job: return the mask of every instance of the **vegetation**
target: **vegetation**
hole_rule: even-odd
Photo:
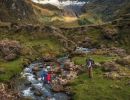
[[[8,39],[15,40],[19,41],[21,43],[22,47],[20,58],[17,59],[13,61],[8,62],[1,59],[0,60],[0,71],[4,72],[2,73],[4,74],[0,74],[0,81],[7,81],[15,75],[20,73],[22,71],[23,65],[24,64],[28,64],[29,60],[33,61],[34,60],[41,57],[47,57],[49,56],[54,57],[61,54],[62,52],[63,54],[64,49],[57,39],[53,37],[54,38],[49,37],[43,38],[37,38],[33,39],[33,35],[31,36],[27,34],[22,33],[20,34],[14,34],[13,36],[8,34],[1,34],[0,40],[8,38]]]
[[[130,80],[127,78],[123,78],[119,80],[117,79],[114,80],[105,78],[103,75],[104,73],[101,69],[101,67],[97,67],[99,68],[94,68],[93,71],[94,76],[93,79],[88,78],[86,67],[84,72],[76,79],[70,84],[71,89],[74,94],[74,100],[129,100],[130,95],[130,91],[128,90],[130,89],[129,85],[126,84],[129,83]],[[76,64],[85,64],[85,59],[89,57],[92,57],[95,61],[97,63],[111,61],[117,58],[118,57],[109,57],[102,55],[87,55],[89,56],[81,57],[74,57],[73,59]],[[126,70],[128,70],[127,68]]]

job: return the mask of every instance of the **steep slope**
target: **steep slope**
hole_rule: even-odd
[[[130,0],[94,0],[90,1],[91,2],[85,4],[83,8],[84,12],[89,13],[87,12],[95,14],[95,16],[98,16],[102,19],[106,21],[114,20],[113,19],[118,17],[122,14],[125,14],[130,13]]]
[[[1,0],[0,3],[0,20],[3,21],[15,21],[27,19],[31,20],[35,18],[35,14],[34,13],[33,8],[30,2],[23,0]]]
[[[42,5],[38,4],[35,3],[30,0],[1,0],[0,3],[0,20],[4,22],[11,22],[26,23],[45,23],[49,21],[47,20],[51,20],[52,17],[59,17],[60,19],[61,11],[61,10],[56,7],[51,5],[43,7]]]

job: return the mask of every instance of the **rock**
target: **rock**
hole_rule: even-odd
[[[32,83],[28,81],[23,84],[26,86],[30,86]]]
[[[116,79],[120,79],[121,78],[119,74],[115,72],[108,72],[104,74],[104,77],[110,79],[115,80]]]
[[[66,85],[68,83],[67,79],[60,78],[59,81],[60,84],[62,85]]]
[[[130,86],[130,81],[126,84]]]
[[[123,66],[128,66],[130,69],[130,55],[123,58],[119,59],[116,60],[117,63]]]
[[[106,72],[118,71],[119,69],[119,65],[114,62],[106,62],[102,64],[102,70]]]
[[[121,89],[121,87],[117,85],[110,85],[110,88]]]
[[[39,71],[40,71],[40,70],[38,66],[36,66],[32,68],[32,71],[36,72]]]
[[[115,54],[120,55],[118,56],[123,56],[123,57],[127,55],[126,52],[126,50],[121,48],[113,47],[112,47],[108,50]]]
[[[4,68],[0,68],[0,74],[5,74],[6,72]],[[0,67],[1,67],[1,66],[0,65]]]
[[[37,90],[38,91],[34,91],[34,95],[37,96],[42,96],[43,95],[42,92]]]
[[[3,58],[8,61],[9,61],[13,60],[17,58],[17,55],[12,53],[8,55]]]
[[[100,67],[102,65],[100,63],[96,63],[95,62],[94,67]]]
[[[85,37],[85,40],[81,42],[83,43],[78,44],[86,48],[91,48],[93,44],[92,41],[93,40],[89,37]]]
[[[67,80],[70,80],[68,81],[75,79],[76,78],[78,73],[74,71],[70,71],[68,75],[67,73]]]
[[[72,70],[70,71],[75,70],[77,69],[77,65],[76,67],[73,61],[72,63],[69,59],[65,61],[64,64],[64,69],[66,70],[70,70],[68,71]]]
[[[10,60],[8,61],[12,60],[17,59],[15,58],[19,57],[21,50],[21,46],[19,42],[18,41],[5,39],[6,40],[1,40],[0,43],[0,52],[2,55],[2,57],[6,60]]]
[[[116,39],[118,34],[117,35],[118,31],[118,30],[114,28],[110,28],[107,27],[103,28],[104,38],[112,40],[115,40]]]
[[[15,92],[10,90],[9,88],[8,90],[8,86],[6,84],[0,83],[0,100],[18,100],[19,95],[18,91],[16,94]]]
[[[64,89],[63,85],[55,84],[57,85],[52,85],[52,90],[55,92],[63,92],[64,90]]]

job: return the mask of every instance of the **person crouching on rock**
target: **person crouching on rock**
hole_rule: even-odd
[[[91,58],[87,59],[86,60],[86,64],[88,68],[88,74],[89,78],[93,78],[93,74],[92,69],[93,71],[94,60]]]
[[[50,84],[51,82],[51,72],[49,71],[47,75],[47,83]]]

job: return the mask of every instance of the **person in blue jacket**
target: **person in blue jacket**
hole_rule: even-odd
[[[43,68],[43,69],[40,76],[41,76],[41,80],[42,79],[44,83],[47,83],[47,73],[48,75],[47,69]]]

